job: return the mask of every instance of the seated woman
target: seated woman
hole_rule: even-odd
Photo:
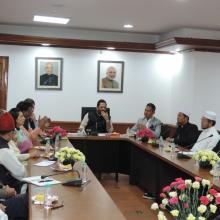
[[[16,139],[17,145],[21,153],[26,153],[30,150],[29,149],[33,147],[33,145],[37,145],[39,144],[38,139],[39,135],[43,134],[43,131],[48,124],[48,119],[49,118],[45,117],[39,120],[39,127],[29,131],[26,130],[23,125],[24,125],[25,117],[24,119],[23,113],[16,108],[14,108],[9,111],[9,112],[12,116],[14,119],[15,124],[17,132]]]

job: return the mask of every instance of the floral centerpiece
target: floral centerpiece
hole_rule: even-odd
[[[162,202],[159,206],[156,202],[152,204],[151,209],[155,210],[159,210],[158,219],[168,220],[165,216],[163,211],[160,211],[160,209],[167,209],[175,219],[180,220],[206,220],[217,211],[217,207],[220,203],[220,194],[214,189],[212,187],[209,180],[203,179],[199,177],[195,177],[195,181],[194,182],[190,179],[183,180],[182,178],[178,178],[173,182],[169,185],[164,187],[160,195]]]
[[[213,167],[216,163],[220,161],[220,159],[218,155],[214,152],[210,150],[201,150],[199,151],[195,154],[193,156],[194,159],[199,162],[200,167],[203,168],[209,168]]]
[[[47,136],[51,139],[53,143],[55,143],[55,139],[58,138],[60,139],[67,136],[67,131],[59,126],[57,126],[53,127],[54,128],[48,130],[47,132]]]
[[[83,153],[79,150],[74,148],[75,147],[69,147],[68,146],[61,148],[57,153],[56,151],[55,157],[59,159],[59,161],[65,165],[70,164],[73,166],[76,161],[85,161],[85,157]]]
[[[156,138],[155,137],[153,133],[150,129],[146,128],[145,128],[141,130],[139,130],[136,134],[136,136],[141,139],[142,142],[146,142],[150,139]]]

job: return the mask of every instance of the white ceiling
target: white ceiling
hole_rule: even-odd
[[[67,17],[71,19],[67,27],[70,28],[96,29],[100,30],[123,31],[123,24],[130,23],[134,25],[134,29],[131,31],[138,32],[162,34],[178,28],[186,27],[207,29],[220,31],[220,0],[0,0],[0,24],[31,25],[40,25],[33,22],[32,19],[35,14],[48,16]]]

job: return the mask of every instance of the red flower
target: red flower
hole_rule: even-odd
[[[178,184],[178,182],[172,182],[170,185],[170,187],[176,187]]]
[[[177,185],[179,186],[177,188],[180,190],[185,190],[186,188],[185,182],[184,184]]]
[[[217,205],[220,204],[220,197],[216,197],[216,200],[215,201]]]
[[[196,175],[195,179],[197,182],[201,182],[202,180],[202,178],[201,178],[197,176]]]
[[[166,186],[161,190],[164,192],[168,192],[172,189],[171,188],[170,186]]]
[[[209,203],[209,199],[205,196],[201,196],[200,199],[201,203],[205,205],[207,205]]]
[[[176,205],[178,202],[179,201],[177,197],[173,197],[169,199],[169,203],[172,205]]]
[[[160,193],[160,197],[162,198],[166,198],[166,195],[164,193]]]
[[[155,137],[153,133],[150,129],[146,128],[144,129],[143,129],[137,132],[137,136],[140,137],[145,137],[145,136],[149,138],[154,138]]]
[[[218,193],[216,190],[211,188],[209,191],[210,194],[214,196],[216,196]]]

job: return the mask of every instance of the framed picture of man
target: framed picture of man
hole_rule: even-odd
[[[103,61],[99,60],[98,63],[98,74],[97,91],[100,92],[105,92],[122,93],[123,91],[123,87],[124,67],[124,62],[122,61]]]
[[[50,58],[36,57],[35,60],[35,88],[38,90],[62,90],[62,77],[63,63],[63,59],[61,58]]]

